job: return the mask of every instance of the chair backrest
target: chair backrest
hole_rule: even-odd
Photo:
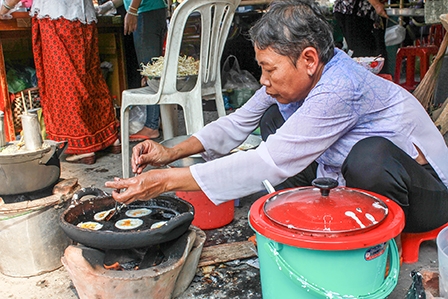
[[[205,85],[216,82],[220,84],[221,80],[220,75],[220,62],[224,46],[226,42],[235,11],[241,0],[184,0],[176,9],[171,18],[167,38],[165,56],[165,61],[162,73],[159,90],[163,94],[170,94],[178,92],[176,88],[178,61],[185,27],[189,16],[194,12],[200,13],[201,19],[201,32],[200,53],[199,58],[200,62],[198,78],[195,89],[201,88],[201,85]]]

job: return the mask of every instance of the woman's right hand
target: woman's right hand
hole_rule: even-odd
[[[134,146],[132,152],[133,152],[131,161],[132,171],[137,174],[141,174],[144,168],[148,165],[159,167],[167,165],[173,161],[171,153],[172,149],[164,146],[157,142],[150,140],[146,140]]]
[[[124,34],[127,35],[131,34],[132,33],[137,30],[137,23],[138,17],[130,14],[128,13],[126,13],[124,20]]]

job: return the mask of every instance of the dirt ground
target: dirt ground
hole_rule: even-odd
[[[210,276],[205,277],[201,269],[199,269],[189,288],[178,299],[184,299],[190,298],[207,299],[224,298],[261,299],[261,286],[259,270],[256,266],[257,259],[251,258],[249,259],[232,261],[222,265],[216,265]],[[79,298],[70,278],[65,268],[61,267],[53,271],[38,276],[17,278],[0,274],[0,298],[23,299],[75,299]],[[97,163],[93,165],[83,165],[71,164],[64,162],[64,154],[61,158],[61,177],[66,179],[74,177],[78,179],[81,186],[86,187],[93,186],[108,191],[104,186],[104,182],[112,179],[116,176],[121,176],[121,155],[116,155],[104,153],[99,153]],[[205,246],[246,240],[254,234],[248,223],[248,212],[252,203],[262,195],[257,194],[239,200],[239,205],[235,209],[234,221],[223,228],[206,231],[207,239]],[[437,271],[438,265],[436,245],[434,241],[423,242],[420,251],[419,263],[411,264],[403,264],[401,268],[397,286],[388,298],[393,299],[404,299],[407,291],[411,284],[410,274],[412,270],[428,270]]]

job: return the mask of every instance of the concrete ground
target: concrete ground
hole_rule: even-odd
[[[257,262],[256,258],[237,260],[205,269],[199,269],[189,288],[178,298],[182,299],[193,298],[239,298],[243,299],[250,298],[258,299],[262,297],[259,270],[256,266]],[[25,299],[56,298],[60,299],[79,298],[68,274],[63,267],[45,274],[27,278],[16,278],[0,275],[0,298]],[[94,186],[108,191],[104,186],[104,182],[122,175],[121,164],[121,155],[116,155],[99,152],[96,164],[92,165],[71,164],[64,161],[64,154],[61,158],[62,178],[78,178],[80,185],[84,187]],[[239,204],[235,209],[234,220],[228,225],[222,228],[206,231],[207,239],[205,246],[241,241],[245,241],[254,234],[248,223],[248,212],[252,203],[260,197],[262,193],[240,199]],[[437,271],[438,267],[437,250],[435,241],[428,241],[421,244],[419,260],[416,264],[402,264],[397,285],[388,298],[393,299],[404,299],[412,281],[410,275],[412,270],[420,271],[424,270]],[[206,119],[211,120],[217,117],[215,113],[206,111]]]

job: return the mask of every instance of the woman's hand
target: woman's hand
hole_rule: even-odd
[[[11,14],[7,13],[8,14],[0,14],[0,20],[9,20],[13,18]]]
[[[147,165],[158,167],[165,166],[173,161],[171,148],[167,148],[159,143],[151,140],[147,140],[140,143],[133,147],[132,154],[131,165],[133,173],[140,174]]]
[[[115,189],[112,193],[113,198],[118,202],[129,204],[137,200],[144,201],[154,198],[165,192],[178,190],[191,191],[197,191],[201,190],[199,186],[192,176],[189,168],[174,168],[170,169],[153,169],[134,177],[126,179],[122,178],[114,178],[114,181],[109,181],[105,183],[105,187]]]
[[[157,167],[165,166],[172,162],[185,157],[205,151],[202,145],[196,137],[193,136],[172,147],[166,147],[154,141],[148,140],[142,142],[133,147],[133,151],[131,163],[133,173],[140,174],[147,165],[151,165]]]
[[[162,175],[164,171],[155,169],[144,173],[138,176],[126,179],[120,178],[114,178],[114,181],[105,182],[105,187],[116,189],[112,193],[113,198],[118,202],[129,204],[137,200],[145,201],[158,196],[166,190],[164,183],[166,176]]]
[[[137,27],[137,24],[138,16],[135,16],[128,13],[126,13],[124,21],[124,34],[126,35],[130,34],[135,31],[136,31]]]
[[[4,1],[6,0],[1,0],[0,3],[0,20],[9,20],[13,18],[14,17],[10,14],[16,10],[15,7],[20,0],[12,0]]]

